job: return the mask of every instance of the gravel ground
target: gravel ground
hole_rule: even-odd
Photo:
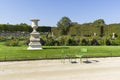
[[[88,62],[86,62],[86,59],[83,59],[83,63],[81,63],[80,64],[79,59],[74,60],[73,58],[72,63],[67,60],[64,62],[60,60],[47,60],[29,61],[25,61],[7,62],[0,62],[0,80],[120,80],[120,57],[114,57],[110,58],[92,58],[88,59]]]

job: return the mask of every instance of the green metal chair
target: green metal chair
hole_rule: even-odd
[[[75,55],[75,57],[80,59],[80,63],[82,63],[82,58],[85,57],[85,53],[89,52],[88,51],[87,48],[82,48],[81,47],[80,52],[77,52],[79,53]]]
[[[65,63],[65,60],[68,59],[69,59],[69,63],[70,61],[70,57],[69,53],[64,51],[65,50],[61,50],[61,54],[62,52],[61,57],[61,62],[64,63]]]

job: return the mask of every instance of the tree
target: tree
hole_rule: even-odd
[[[105,24],[105,21],[102,19],[97,19],[99,20],[95,20],[93,23],[99,27],[100,26]]]
[[[58,20],[57,26],[60,31],[60,34],[63,35],[67,35],[67,34],[72,23],[70,19],[69,18],[65,16],[66,17],[62,17],[62,18],[59,22]]]
[[[97,19],[99,20],[95,20],[94,23],[96,26],[100,28],[100,36],[103,37],[104,33],[104,29],[105,21],[102,19]]]

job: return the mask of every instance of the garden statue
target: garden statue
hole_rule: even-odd
[[[112,33],[112,39],[115,39],[115,33]]]
[[[36,30],[38,27],[38,21],[40,20],[36,19],[32,19],[31,22],[32,20],[32,25],[31,26],[33,29],[32,33],[30,33],[30,40],[29,47],[26,49],[31,50],[42,50],[39,36],[40,35]]]
[[[94,36],[96,36],[96,33],[94,33]]]

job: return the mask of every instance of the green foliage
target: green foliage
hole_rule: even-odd
[[[105,23],[106,22],[102,19],[97,19],[99,20],[96,20],[92,23],[99,27],[104,25]]]
[[[39,26],[37,29],[38,32],[51,32],[51,27],[47,26]]]
[[[60,31],[60,34],[65,35],[68,33],[70,27],[72,22],[71,21],[68,17],[64,16],[66,17],[62,17],[62,18],[59,22],[58,20],[57,26]]]
[[[0,36],[0,42],[8,40],[8,38],[3,36]]]
[[[66,39],[66,43],[64,43],[68,46],[75,46],[79,45],[79,40],[76,39],[72,37],[70,37]]]
[[[98,45],[99,45],[99,41],[98,43],[97,39],[92,39],[91,44],[91,45],[95,45],[93,46]]]
[[[25,25],[21,24],[14,25],[8,24],[0,24],[0,31],[3,32],[11,32],[20,31],[24,31],[29,32],[30,28],[26,23],[26,25],[24,24]]]
[[[54,46],[54,39],[53,41],[52,37],[50,37],[46,39],[45,42],[45,46]]]
[[[64,47],[66,45],[66,41],[64,41],[68,38],[64,36],[60,36],[62,37],[58,37],[57,39],[61,46],[63,45]]]
[[[110,40],[106,40],[106,45],[109,45],[107,46],[111,45],[111,41]]]
[[[99,19],[94,21],[90,23],[86,23],[80,24],[76,22],[72,22],[69,18],[65,16],[60,19],[57,24],[57,27],[42,26],[38,27],[37,31],[41,32],[40,35],[42,38],[42,45],[51,46],[58,45],[63,46],[63,45],[67,46],[80,45],[84,46],[88,45],[90,46],[92,42],[93,43],[97,42],[100,45],[120,45],[120,36],[119,38],[120,32],[120,24],[111,24],[107,25],[103,19]],[[26,43],[28,46],[29,41],[29,32],[33,31],[32,30],[32,28],[28,25],[26,23],[22,23],[20,24],[13,25],[9,24],[0,24],[0,34],[5,34],[2,36],[0,36],[0,41],[8,41],[13,39],[17,39],[21,41],[24,41],[25,39],[25,45]],[[112,39],[112,36],[114,32],[115,34],[115,39]],[[92,40],[93,38],[94,36],[96,40],[97,41]],[[14,33],[15,36],[14,36],[10,34]],[[54,35],[51,35],[51,33],[52,31]],[[96,38],[94,34],[94,33],[96,33]],[[17,34],[17,32],[20,33],[20,34]],[[21,35],[21,33],[22,33],[24,34]],[[8,35],[9,33],[10,35]]]
[[[8,46],[19,46],[19,40],[15,39],[7,41],[6,41],[5,45]]]
[[[81,42],[82,47],[83,46],[87,46],[89,44],[87,40],[83,38]]]
[[[120,45],[120,40],[116,39],[112,39],[114,40],[111,40],[111,45]]]
[[[100,45],[98,46],[105,45],[109,46],[114,45],[120,45],[120,41],[119,37],[115,39],[103,37],[102,38],[100,37],[93,37],[81,38],[78,36],[74,36],[76,35],[72,36],[61,36],[57,38],[50,37],[44,38],[46,37],[42,38],[42,42],[40,42],[44,44],[42,45],[49,46],[56,46],[54,45],[59,46],[79,46],[77,45],[82,46],[93,46]]]
[[[31,40],[27,39],[23,41],[25,42],[23,44],[25,45],[29,45],[30,41]]]
[[[80,36],[82,31],[82,28],[80,24],[71,24],[73,25],[69,28],[69,32],[68,35],[75,35]]]

